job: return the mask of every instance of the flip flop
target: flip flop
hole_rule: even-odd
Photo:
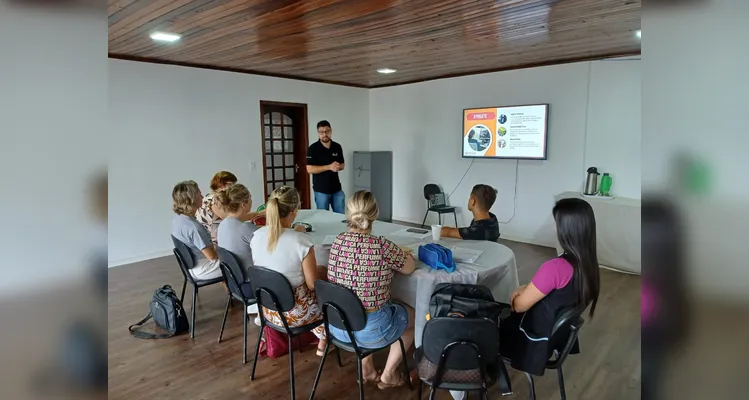
[[[324,354],[324,348],[321,349],[317,347],[316,354],[318,357],[322,357]],[[332,353],[332,352],[335,348],[335,346],[331,345],[329,347],[328,353],[327,353],[328,355]]]
[[[393,383],[387,383],[381,380],[380,381],[377,385],[378,389],[382,390],[394,388],[403,386],[407,383],[406,382],[403,376],[404,375],[399,374],[398,377],[397,381]]]

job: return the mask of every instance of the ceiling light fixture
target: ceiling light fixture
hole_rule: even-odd
[[[155,32],[150,35],[150,38],[156,41],[169,42],[174,42],[180,39],[181,37],[180,35],[168,33],[160,32]]]
[[[640,39],[641,39],[641,30],[637,30],[636,33],[635,32],[637,38]]]
[[[377,69],[377,72],[381,74],[391,74],[397,72],[397,70],[396,69],[386,68],[379,68],[381,69]]]

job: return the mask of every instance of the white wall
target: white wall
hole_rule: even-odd
[[[639,60],[588,62],[485,74],[370,90],[370,150],[392,150],[394,154],[394,219],[421,223],[426,208],[422,193],[423,185],[430,182],[439,184],[448,195],[456,186],[471,163],[470,159],[461,159],[459,143],[463,108],[521,104],[550,103],[548,160],[542,161],[486,160],[475,160],[468,174],[450,199],[450,203],[462,207],[458,221],[463,225],[470,223],[470,214],[464,209],[471,187],[478,183],[490,184],[499,190],[497,201],[492,209],[500,221],[511,221],[500,226],[503,237],[552,247],[555,243],[551,213],[555,194],[565,191],[581,189],[585,170],[591,162],[606,170],[611,169],[615,179],[614,192],[622,195],[639,198],[640,129]],[[622,125],[619,109],[634,115]],[[513,218],[513,201],[517,167],[517,198]],[[436,216],[432,214],[429,221],[436,222]]]
[[[307,103],[310,143],[317,139],[315,123],[323,118],[329,120],[333,127],[333,136],[344,148],[346,157],[351,158],[353,150],[368,150],[368,92],[362,89],[217,71],[114,60],[109,60],[109,97],[111,144],[109,170],[109,266],[170,254],[171,189],[177,181],[195,179],[206,193],[212,174],[220,170],[233,171],[258,199],[262,198],[263,190],[259,100]],[[340,173],[344,190],[351,191],[350,169]],[[254,161],[257,167],[251,172],[250,163]]]

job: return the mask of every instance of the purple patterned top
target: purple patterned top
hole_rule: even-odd
[[[337,236],[332,245],[328,265],[328,281],[349,288],[355,292],[367,310],[377,310],[383,307],[390,299],[391,282],[395,271],[399,271],[404,267],[406,260],[406,253],[393,243],[383,237],[351,232],[346,232]]]

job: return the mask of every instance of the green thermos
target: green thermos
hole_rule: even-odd
[[[612,184],[612,179],[609,173],[604,173],[601,180],[600,188],[599,192],[601,196],[604,196],[609,197],[610,195],[610,191]]]

